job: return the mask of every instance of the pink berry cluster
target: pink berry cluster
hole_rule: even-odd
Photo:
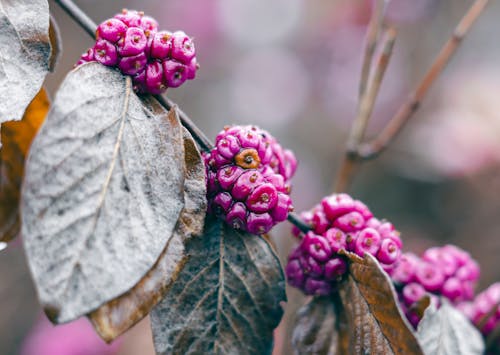
[[[391,274],[399,295],[400,303],[409,321],[416,327],[420,321],[420,317],[414,310],[416,304],[424,295],[429,295],[434,303],[439,307],[439,296],[447,298],[454,305],[467,300],[471,300],[474,296],[474,290],[480,274],[480,270],[476,261],[465,251],[453,245],[446,245],[442,247],[433,247],[426,250],[421,257],[411,253],[404,253]]]
[[[346,194],[335,194],[325,198],[310,211],[304,212],[300,215],[313,229],[304,235],[295,227],[293,231],[294,235],[301,238],[300,244],[290,255],[286,269],[286,273],[289,284],[302,290],[307,295],[328,295],[335,291],[337,283],[347,271],[347,265],[345,259],[339,252],[343,250],[355,253],[362,257],[367,253],[374,255],[385,270],[390,271],[398,260],[401,253],[402,244],[399,234],[391,223],[374,218],[372,213],[366,205]]]
[[[204,155],[207,172],[207,189],[210,211],[226,221],[233,228],[243,230],[255,234],[265,234],[276,224],[285,220],[292,209],[292,202],[290,196],[290,179],[294,174],[297,166],[297,162],[294,155],[291,151],[283,149],[276,139],[266,131],[254,126],[236,126],[226,127],[217,135],[215,146],[210,153]]]
[[[180,86],[188,79],[194,79],[198,66],[195,54],[194,42],[182,31],[173,32],[163,31],[158,31],[158,25],[157,21],[141,12],[124,9],[121,13],[101,23],[96,32],[96,41],[93,47],[83,54],[76,66],[87,62],[96,61],[106,66],[118,68],[124,74],[132,77],[135,90],[140,93],[160,94],[170,87],[174,88]]]
[[[487,337],[500,326],[500,281],[491,285],[485,290],[476,296],[473,301],[463,302],[457,305],[457,308],[463,312],[479,329],[484,336]]]

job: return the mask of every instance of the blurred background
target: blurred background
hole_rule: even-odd
[[[134,0],[109,1],[96,0],[78,0],[78,4],[98,23],[112,16],[124,7],[141,10],[157,18],[161,28],[173,31],[181,29],[195,38],[198,60],[201,65],[197,79],[167,93],[211,138],[227,123],[253,123],[271,131],[284,145],[294,150],[299,160],[299,168],[295,178],[293,195],[296,211],[307,209],[331,192],[335,175],[340,164],[348,131],[356,110],[356,101],[364,34],[370,14],[370,0],[167,0],[160,1]],[[500,2],[492,1],[461,47],[458,53],[430,91],[420,110],[396,141],[379,159],[365,164],[359,169],[349,193],[366,203],[377,216],[387,218],[401,231],[406,250],[418,252],[434,244],[454,243],[468,250],[482,266],[481,289],[500,278],[499,258],[500,246],[500,90]],[[98,339],[85,319],[60,327],[52,327],[42,314],[38,305],[20,239],[0,253],[0,353],[28,355],[71,355],[154,354],[147,319],[109,347]],[[369,130],[370,137],[380,130],[422,76],[473,0],[391,0],[387,21],[398,27],[398,39]],[[60,82],[93,41],[51,1],[51,8],[61,30],[64,51],[56,72],[48,77],[46,86],[53,95]],[[298,293],[290,289],[287,313],[276,335],[276,354],[289,354],[289,330],[294,312],[302,300]],[[289,233],[290,225],[285,223],[274,231],[273,236],[283,261],[294,242]]]

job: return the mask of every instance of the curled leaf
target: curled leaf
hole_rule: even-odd
[[[23,239],[30,267],[41,302],[49,318],[56,322],[66,322],[86,314],[131,289],[156,263],[174,229],[184,204],[183,186],[184,178],[182,127],[176,115],[170,115],[154,100],[143,102],[133,93],[130,78],[97,63],[90,63],[81,66],[69,73],[59,89],[48,117],[34,141],[27,162],[22,198]]]
[[[42,89],[33,100],[28,107],[21,121],[12,121],[3,123],[0,128],[1,140],[4,144],[0,148],[0,242],[6,242],[12,239],[18,234],[20,227],[19,207],[21,186],[24,173],[25,160],[32,141],[45,118],[49,108],[49,100],[45,91]]]
[[[49,71],[53,72],[62,53],[62,41],[59,28],[55,20],[51,15],[49,26],[49,36],[51,48],[51,53],[49,63]]]
[[[347,278],[340,286],[339,293],[347,321],[348,349],[348,354],[423,354],[420,346],[409,324],[397,304],[395,290],[389,278],[372,255],[367,253],[363,259],[352,253],[345,253],[349,261],[349,270]]]
[[[51,53],[51,48],[49,36],[49,8],[47,0],[0,0],[0,60],[1,64],[0,69],[0,124],[7,121],[21,119],[26,108],[41,88],[43,82],[49,70],[49,64]]]
[[[266,354],[271,352],[273,335],[273,330],[278,324],[282,316],[281,301],[285,300],[284,277],[277,257],[270,246],[263,238],[234,230],[222,222],[211,217],[206,217],[204,234],[200,237],[191,239],[185,246],[189,259],[178,278],[164,298],[152,311],[151,317],[155,347],[158,354],[191,354],[206,353],[229,354]]]
[[[185,169],[184,194],[185,204],[175,229],[158,260],[151,270],[130,291],[100,307],[89,315],[89,317],[97,331],[103,339],[109,342],[130,328],[147,315],[156,304],[160,301],[176,279],[188,259],[185,253],[184,245],[191,236],[202,234],[207,203],[206,198],[205,168],[200,154],[193,139],[187,130],[183,129],[184,137],[184,155]],[[168,114],[177,115],[174,107]]]
[[[418,326],[417,335],[425,354],[431,355],[481,355],[484,351],[484,342],[480,333],[463,314],[452,306],[443,298],[441,308],[437,309],[433,303],[426,310],[423,317]]]

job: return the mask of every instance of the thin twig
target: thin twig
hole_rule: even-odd
[[[396,32],[394,28],[389,28],[385,33],[382,45],[383,48],[374,67],[374,72],[369,82],[369,85],[360,99],[357,116],[353,123],[347,144],[347,151],[339,172],[335,189],[336,192],[344,191],[350,181],[355,168],[358,148],[364,137],[369,120],[372,115],[373,110],[380,88],[383,79],[392,54],[396,37]]]
[[[359,101],[362,98],[368,85],[368,83],[371,71],[373,55],[377,46],[378,37],[383,25],[384,16],[387,5],[387,0],[377,0],[375,4],[375,8],[372,14],[368,27],[365,42],[365,46],[359,88]]]
[[[71,0],[53,0],[69,15],[93,38],[95,37],[95,33],[97,28],[97,24],[81,9]]]
[[[390,144],[406,123],[418,109],[423,99],[436,79],[441,73],[452,57],[476,20],[483,11],[488,3],[488,0],[476,0],[457,26],[453,34],[444,46],[433,63],[431,67],[415,90],[397,112],[378,136],[372,141],[359,147],[357,154],[360,159],[371,159],[377,156]]]
[[[75,3],[71,0],[53,0],[71,17],[93,38],[94,38],[97,26]],[[179,117],[183,125],[191,134],[202,149],[209,152],[213,146],[213,144],[206,136],[183,111],[178,108]],[[305,223],[294,213],[289,213],[288,218],[289,222],[293,224],[305,233],[310,230],[310,227]],[[155,97],[161,105],[168,109],[169,109],[176,104],[164,96],[156,95]]]

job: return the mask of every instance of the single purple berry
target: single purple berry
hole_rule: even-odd
[[[152,40],[150,46],[150,56],[157,59],[164,60],[169,58],[172,48],[172,44],[171,40],[172,36],[172,33],[167,31],[161,31],[156,33],[152,36]]]
[[[117,64],[118,60],[118,56],[116,48],[113,44],[106,40],[100,38],[95,44],[93,49],[95,60],[102,64],[106,66],[113,66]]]
[[[353,211],[354,201],[349,195],[345,194],[335,194],[328,197],[324,198],[321,202],[324,212],[328,218],[328,219],[332,221],[337,218],[349,212]]]
[[[141,19],[144,14],[141,11],[141,13],[134,10],[123,9],[122,12],[114,16],[114,18],[119,20],[123,22],[126,26],[131,27],[139,27],[141,22]]]
[[[322,234],[327,231],[327,230],[330,226],[330,223],[325,214],[320,210],[318,210],[313,213],[313,217],[311,223],[315,232],[318,234]]]
[[[157,62],[152,62],[146,65],[146,79],[145,83],[147,91],[152,94],[160,94],[166,90],[166,87],[163,81],[163,69],[161,63]]]
[[[417,283],[410,283],[406,285],[405,285],[402,290],[402,296],[405,303],[408,307],[412,306],[414,303],[418,302],[421,298],[425,296],[427,292],[423,286]]]
[[[140,27],[144,32],[147,37],[148,37],[153,33],[157,31],[159,26],[157,21],[153,18],[149,16],[143,16],[140,21]]]
[[[364,226],[365,221],[360,213],[356,212],[350,212],[338,218],[334,221],[333,226],[342,230],[345,232],[353,232],[361,230]]]
[[[229,165],[217,171],[217,180],[221,188],[225,190],[230,190],[241,175],[244,171],[243,169],[237,166],[233,165]]]
[[[229,193],[225,192],[220,192],[222,193],[217,194],[213,201],[213,202],[215,213],[219,215],[227,213],[227,212],[232,205],[233,201],[232,197]]]
[[[228,211],[226,216],[226,220],[227,224],[231,226],[235,229],[242,230],[246,230],[246,226],[247,212],[246,206],[241,202],[235,202],[232,206]]]
[[[322,236],[313,234],[315,232],[308,232],[305,236],[301,243],[301,247],[306,253],[310,255],[314,258],[319,262],[325,262],[329,260],[332,255],[332,251],[327,240]]]
[[[459,299],[463,299],[463,288],[460,280],[456,278],[452,277],[446,280],[443,285],[441,289],[441,294],[449,299],[454,302],[455,301]]]
[[[272,210],[271,213],[270,211],[272,217],[275,222],[281,222],[287,219],[289,212],[293,209],[292,204],[292,202],[290,196],[284,193],[278,193],[278,199],[276,205]]]
[[[168,87],[176,88],[183,84],[187,79],[187,73],[186,66],[178,62],[171,60],[167,60],[163,62],[163,66],[165,74],[165,79],[167,83]]]
[[[326,231],[325,236],[325,237],[328,241],[330,246],[333,251],[333,252],[337,253],[341,250],[345,250],[347,246],[346,235],[346,234],[339,229],[335,228],[331,228]]]
[[[248,209],[254,212],[261,213],[269,211],[275,206],[278,200],[278,193],[276,189],[272,184],[268,183],[263,183],[255,188],[250,194],[247,199],[246,202]]]
[[[258,171],[254,170],[250,170],[243,173],[237,180],[232,189],[232,194],[235,199],[242,200],[246,199],[252,190],[263,182],[263,177]]]
[[[124,37],[127,30],[127,26],[121,21],[117,19],[112,18],[105,21],[100,24],[97,29],[96,36],[97,39],[103,39],[115,44]]]
[[[355,253],[362,257],[363,257],[365,253],[369,253],[375,256],[380,248],[381,246],[381,238],[379,233],[375,229],[369,228],[365,228],[359,233],[355,242]]]
[[[302,254],[299,258],[303,268],[305,274],[309,275],[315,278],[322,278],[324,274],[324,268],[323,264],[318,261],[312,256],[308,254],[306,250],[302,248],[302,244],[299,246],[302,250]]]
[[[415,274],[416,281],[420,283],[426,290],[431,291],[436,291],[440,290],[444,283],[445,277],[439,268],[437,268],[432,264],[427,262],[423,262],[418,265]]]
[[[273,220],[269,213],[265,213],[259,214],[252,212],[248,214],[247,223],[247,228],[250,233],[259,235],[267,233],[274,225]]]
[[[400,256],[400,247],[391,239],[387,238],[382,240],[379,251],[376,256],[379,261],[385,264],[392,264],[397,261]]]
[[[142,29],[135,27],[129,27],[126,32],[124,37],[118,42],[118,51],[121,56],[125,57],[129,57],[138,55],[144,52],[146,48],[147,44],[147,38]]]
[[[143,52],[138,55],[129,57],[124,57],[119,61],[118,66],[122,73],[128,75],[135,75],[141,72],[146,69],[147,60],[146,56]],[[146,80],[147,82],[147,77]]]
[[[392,279],[397,282],[405,284],[413,282],[415,279],[415,273],[420,261],[419,257],[412,253],[404,253],[399,260],[395,267],[395,268],[391,274]]]
[[[194,44],[190,38],[182,31],[177,31],[172,34],[172,57],[177,60],[185,64],[189,64],[195,54],[195,49]]]

